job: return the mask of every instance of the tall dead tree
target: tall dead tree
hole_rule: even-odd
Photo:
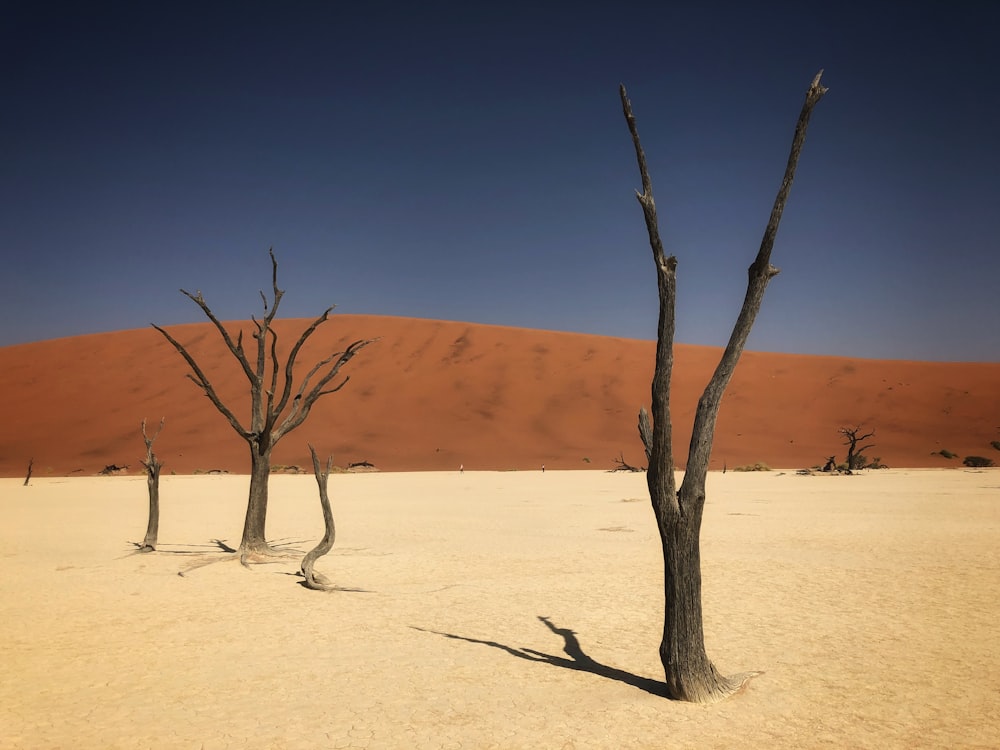
[[[315,478],[317,482],[324,521],[325,532],[323,537],[316,547],[305,555],[301,564],[301,572],[304,578],[306,587],[311,589],[327,591],[332,588],[329,580],[321,574],[314,573],[313,568],[316,560],[330,551],[335,541],[336,531],[332,510],[328,494],[328,478],[333,466],[333,455],[328,456],[325,470],[321,469],[317,455],[313,446],[309,444]]]
[[[266,295],[261,291],[265,315],[259,321],[255,316],[251,319],[254,329],[251,334],[256,341],[256,355],[252,364],[244,350],[242,330],[235,340],[215,315],[199,292],[192,294],[185,290],[179,290],[197,305],[217,329],[227,349],[237,361],[250,385],[251,408],[249,427],[242,424],[230,407],[223,403],[204,371],[184,346],[160,326],[152,325],[183,357],[193,372],[187,375],[205,394],[250,449],[251,467],[249,498],[241,543],[238,551],[243,564],[273,554],[265,535],[271,455],[273,448],[283,437],[303,423],[319,398],[338,391],[350,380],[349,375],[331,385],[343,366],[374,340],[356,340],[343,351],[333,353],[315,364],[296,387],[295,366],[301,348],[320,325],[327,321],[333,306],[329,307],[302,332],[282,365],[277,352],[277,334],[272,325],[284,292],[277,287],[277,262],[271,249],[272,279],[272,299],[269,305]]]
[[[150,438],[146,431],[146,422],[144,418],[141,424],[141,431],[146,449],[146,456],[142,463],[146,471],[149,503],[149,507],[147,528],[143,543],[139,548],[139,552],[148,552],[155,551],[158,539],[159,505],[159,479],[162,466],[155,454],[152,447],[155,440],[162,430],[165,418],[161,418],[157,431]]]
[[[651,393],[652,420],[645,409],[640,410],[639,430],[649,461],[647,482],[663,550],[665,607],[663,634],[659,651],[666,678],[667,695],[675,699],[696,702],[714,702],[741,689],[756,672],[727,677],[721,675],[706,655],[704,644],[700,568],[700,532],[705,500],[705,482],[721,399],[730,380],[762,302],[766,286],[779,270],[770,264],[770,256],[813,108],[827,90],[820,85],[822,70],[810,85],[798,120],[785,172],[756,258],[750,266],[746,296],[725,351],[700,400],[695,415],[685,475],[678,491],[675,483],[671,433],[670,396],[675,322],[676,258],[665,253],[659,233],[652,187],[629,99],[623,85],[620,89],[621,101],[638,162],[643,191],[635,193],[643,211],[656,270],[659,301],[658,336]]]
[[[852,428],[846,427],[840,428],[839,433],[845,437],[844,445],[848,447],[846,462],[847,470],[852,471],[858,469],[864,468],[865,460],[863,456],[863,451],[875,446],[874,443],[858,446],[863,441],[874,436],[875,430],[863,433],[863,424]]]

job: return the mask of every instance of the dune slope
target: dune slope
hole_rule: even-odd
[[[648,402],[655,342],[462,323],[375,316],[334,315],[301,352],[299,378],[319,359],[359,338],[381,337],[344,369],[352,378],[342,391],[322,398],[307,422],[275,448],[275,463],[308,466],[308,442],[340,464],[368,460],[382,470],[529,469],[611,468],[620,453],[631,464],[645,463],[635,426],[637,409]],[[21,477],[32,458],[35,476],[92,475],[109,464],[128,465],[130,472],[141,472],[140,420],[167,421],[155,447],[167,472],[248,471],[245,445],[186,375],[182,359],[152,328],[45,341],[0,349],[0,387],[5,404],[0,446],[0,476]],[[961,464],[932,453],[939,450],[1000,458],[989,442],[1000,438],[1000,364],[885,361],[746,352],[724,400],[711,468],[762,462],[781,469],[815,465],[831,454],[845,455],[837,428],[862,423],[876,428],[874,455],[893,467],[937,467]],[[169,327],[173,334],[188,346],[240,419],[248,413],[247,381],[208,323]],[[713,347],[677,346],[673,398],[677,463],[684,464],[696,402],[721,353]],[[278,320],[279,349],[287,350],[308,321]],[[251,346],[248,323],[226,324],[235,332],[241,325]]]

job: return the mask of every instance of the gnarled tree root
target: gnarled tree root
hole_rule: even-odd
[[[686,690],[680,695],[670,695],[674,699],[705,704],[711,704],[720,702],[732,696],[742,693],[747,687],[751,680],[763,674],[763,671],[748,671],[725,677],[721,677],[712,685],[701,685],[699,690]]]

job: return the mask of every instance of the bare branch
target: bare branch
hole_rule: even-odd
[[[285,373],[284,386],[281,398],[273,412],[272,424],[283,411],[287,405],[293,386],[293,371],[299,351],[308,339],[320,325],[328,320],[330,312],[335,308],[331,305],[321,315],[317,317],[301,335],[294,345],[285,364]],[[325,363],[331,361],[332,356],[313,368],[307,376],[306,380]],[[301,388],[298,395],[301,395]]]
[[[677,506],[672,451],[672,429],[670,407],[670,387],[672,375],[675,327],[676,277],[676,258],[665,254],[659,232],[652,186],[632,109],[625,87],[620,85],[620,94],[624,115],[630,132],[638,163],[643,191],[636,196],[642,208],[657,275],[659,311],[654,373],[651,389],[652,426],[647,435],[642,435],[640,422],[640,434],[646,447],[649,466],[647,480],[650,486],[656,516],[660,519]],[[647,413],[646,426],[650,422]],[[660,489],[653,492],[654,485]]]
[[[346,381],[332,390],[324,390],[325,386],[338,374],[342,366],[351,360],[359,350],[379,340],[377,339],[355,341],[343,352],[327,358],[310,370],[299,389],[290,412],[283,422],[273,432],[273,443],[277,443],[279,439],[302,423],[308,415],[314,403],[324,394],[334,392],[344,385]],[[332,366],[312,387],[307,393],[305,392],[309,379],[322,367],[332,361],[334,357],[338,357]]]
[[[860,442],[874,436],[876,431],[873,428],[870,432],[859,435],[858,434],[864,427],[860,425],[854,428],[840,428],[838,431],[848,439],[844,444],[845,445]]]
[[[666,265],[676,265],[676,259],[672,257],[668,259],[665,254],[658,230],[658,222],[652,190],[651,179],[649,175],[645,157],[640,141],[635,120],[624,84],[620,86],[620,97],[622,102],[624,115],[630,132],[638,163],[642,185],[642,192],[636,192],[637,199],[642,207],[655,263],[659,268]]]
[[[149,450],[162,430],[165,422],[165,417],[161,417],[159,425],[155,433],[150,438],[147,434],[146,429],[146,419],[144,418],[141,423],[141,430],[145,445]]]
[[[614,460],[616,467],[611,471],[615,472],[624,471],[635,473],[639,473],[645,471],[644,468],[631,465],[624,461],[623,452],[620,452],[619,457]]]
[[[272,248],[269,248],[269,254],[272,264],[272,285],[273,303],[270,311],[266,317],[265,320],[268,325],[274,320],[279,305],[285,291],[279,289],[277,285],[277,274],[278,264]],[[266,308],[266,299],[265,301],[265,310]]]
[[[325,390],[318,394],[318,397],[320,397],[327,394],[334,393],[342,389],[350,380],[350,375],[345,376],[344,380],[334,387],[330,389]]]
[[[227,347],[237,360],[252,385],[254,384],[254,375],[249,363],[244,354],[242,346],[242,331],[239,337],[240,346],[233,343],[231,336],[206,303],[200,291],[194,295],[181,288],[181,293],[194,301],[214,325],[221,335]]]
[[[721,399],[738,362],[760,307],[767,284],[779,271],[770,264],[771,253],[784,207],[790,191],[812,111],[827,90],[820,85],[821,70],[811,84],[799,115],[784,175],[756,258],[749,268],[749,277],[746,295],[726,348],[712,377],[699,401],[694,422],[687,466],[680,494],[681,498],[691,497],[695,499],[704,496],[704,487]]]
[[[265,420],[264,429],[269,430],[274,422],[275,415],[272,410],[277,384],[279,369],[279,363],[277,353],[277,332],[270,328],[269,331],[272,337],[271,342],[271,350],[270,354],[272,367],[270,386],[266,393],[267,401],[266,399]]]
[[[249,440],[251,435],[240,423],[236,417],[226,405],[220,399],[211,383],[198,364],[185,348],[165,330],[153,323],[152,327],[163,335],[166,340],[180,353],[193,371],[195,375],[187,374],[190,379],[203,390],[219,412],[225,416],[235,431],[245,440]]]

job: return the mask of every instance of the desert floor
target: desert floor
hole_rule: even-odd
[[[661,613],[660,551],[642,475],[597,472],[487,472],[335,475],[330,482],[339,535],[333,551],[316,565],[343,590],[316,593],[298,585],[296,558],[247,570],[231,561],[197,567],[204,560],[225,558],[211,540],[238,544],[248,480],[238,476],[163,477],[160,553],[129,554],[146,527],[146,486],[142,477],[0,480],[0,748],[816,748],[994,748],[1000,735],[1000,470],[893,470],[852,477],[798,476],[792,473],[710,474],[703,537],[705,626],[708,652],[722,672],[763,670],[744,693],[714,706],[683,705],[658,696]],[[306,475],[273,477],[268,534],[307,550],[323,532],[315,480]]]

